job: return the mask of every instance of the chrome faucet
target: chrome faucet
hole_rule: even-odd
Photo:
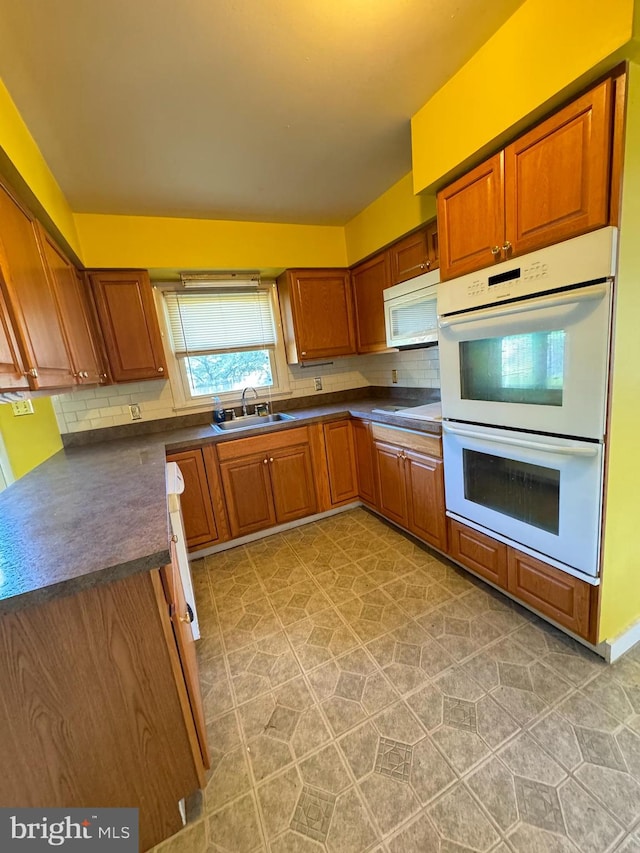
[[[245,396],[247,391],[252,391],[254,395],[254,399],[258,400],[258,395],[255,388],[249,386],[243,389],[242,394],[242,415],[247,417],[247,406]]]

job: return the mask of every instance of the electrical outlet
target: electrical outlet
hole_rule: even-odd
[[[393,384],[397,384],[398,380],[398,374],[397,369],[392,369],[391,373],[392,381]]]
[[[30,399],[26,399],[11,403],[13,414],[15,416],[22,416],[32,414],[34,414],[34,409],[32,401]]]
[[[322,381],[322,377],[315,377],[314,380],[314,385],[315,391],[321,391],[323,387]]]
[[[137,420],[142,418],[140,405],[135,403],[129,405],[129,409],[132,420]]]

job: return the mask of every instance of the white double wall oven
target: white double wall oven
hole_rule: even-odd
[[[599,571],[608,377],[609,373],[613,279],[615,269],[617,230],[608,227],[440,285],[438,301],[446,504],[449,515],[583,579],[597,584]]]

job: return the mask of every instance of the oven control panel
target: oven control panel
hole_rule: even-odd
[[[617,228],[606,227],[543,249],[440,284],[438,291],[438,312],[440,316],[466,310],[488,306],[508,300],[536,295],[574,285],[610,278],[614,275],[617,243]]]

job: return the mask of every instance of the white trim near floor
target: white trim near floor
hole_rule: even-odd
[[[0,491],[12,484],[15,480],[1,432],[0,433]]]
[[[612,640],[606,640],[599,644],[597,651],[604,656],[608,663],[613,663],[636,644],[640,642],[640,620],[639,620],[616,638]]]

